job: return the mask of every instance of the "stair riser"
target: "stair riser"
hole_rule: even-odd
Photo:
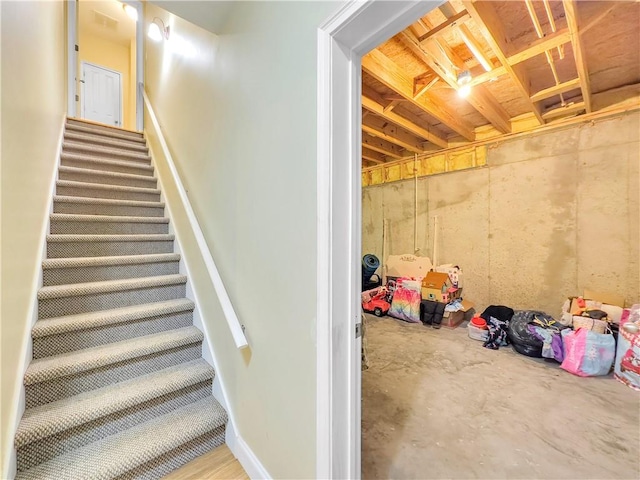
[[[39,318],[41,319],[110,309],[181,298],[185,297],[185,284],[178,284],[122,291],[46,299],[39,300]]]
[[[191,311],[158,316],[117,324],[108,325],[97,328],[63,333],[33,339],[33,355],[34,359],[95,347],[115,342],[134,338],[179,328],[191,326],[193,317]]]
[[[212,381],[208,380],[163,396],[106,416],[28,444],[17,450],[17,467],[19,471],[28,469],[61,454],[107,437],[164,414],[168,413],[173,410],[193,403],[210,395],[212,391]]]
[[[156,206],[139,206],[104,204],[78,203],[54,201],[54,213],[68,213],[75,214],[98,215],[123,216],[136,216],[159,217],[164,216],[164,206],[154,207]]]
[[[89,124],[84,122],[80,122],[72,119],[67,119],[67,126],[76,126],[89,129],[104,135],[112,134],[132,138],[138,139],[142,139],[143,135],[140,133],[123,130],[115,128],[111,128],[107,126],[103,126],[95,124]]]
[[[69,158],[62,157],[61,160],[61,165],[71,167],[80,168],[126,174],[146,176],[150,177],[153,176],[153,171],[148,169],[140,168],[140,166],[134,164],[134,162],[128,162],[133,165],[118,165],[104,164],[83,159]]]
[[[157,179],[153,177],[127,178],[117,178],[96,174],[81,172],[69,172],[59,171],[59,179],[72,181],[122,186],[157,189]]]
[[[179,274],[179,261],[166,262],[148,263],[129,265],[113,265],[60,268],[44,269],[43,274],[43,286],[49,286],[82,283],[122,279],[139,278],[164,275]]]
[[[222,445],[225,441],[225,426],[223,425],[189,442],[185,443],[179,447],[116,478],[115,480],[154,480],[165,476],[198,457]]]
[[[113,148],[135,153],[140,153],[148,156],[148,147],[143,143],[135,142],[96,135],[88,134],[70,130],[65,134],[64,141],[89,146],[93,145],[105,148]]]
[[[58,186],[56,189],[56,194],[60,196],[67,196],[97,198],[105,199],[126,200],[140,201],[159,202],[160,200],[160,193],[131,192],[112,190],[96,189],[88,187],[82,187]]]
[[[91,148],[91,145],[64,145],[62,152],[69,154],[85,156],[97,157],[104,160],[111,160],[126,161],[140,165],[150,166],[151,162],[149,157],[142,157],[139,155],[144,155],[144,152],[132,152],[127,150],[115,148],[111,148],[107,151],[99,150]]]
[[[72,133],[86,136],[90,136],[93,138],[105,139],[111,141],[123,142],[140,145],[145,145],[146,143],[145,139],[141,137],[135,137],[128,135],[122,135],[115,133],[110,133],[80,126],[67,124],[65,128],[65,133]]]
[[[51,223],[51,234],[168,234],[168,223],[143,223],[121,222],[79,222],[63,220],[53,220]]]
[[[155,241],[91,242],[84,241],[72,242],[64,242],[60,243],[48,242],[47,247],[47,254],[48,258],[98,257],[107,256],[140,255],[166,253],[173,253],[173,240],[167,241]]]
[[[48,380],[25,386],[25,395],[26,409],[72,396],[84,392],[127,380],[133,378],[201,358],[202,354],[201,342],[195,343],[154,354],[136,358],[88,371]]]

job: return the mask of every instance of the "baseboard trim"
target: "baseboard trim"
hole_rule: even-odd
[[[261,479],[270,480],[271,476],[251,449],[241,436],[237,435],[232,425],[227,425],[225,442],[231,451],[242,466],[249,477],[253,480]]]

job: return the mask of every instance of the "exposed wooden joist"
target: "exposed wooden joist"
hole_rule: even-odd
[[[420,43],[430,38],[434,38],[445,33],[451,29],[461,24],[470,18],[468,12],[464,10],[446,19],[446,21],[430,30],[426,33],[417,38]]]
[[[472,125],[451,111],[438,99],[434,97],[428,92],[415,100],[413,93],[413,80],[395,63],[375,48],[362,58],[362,69],[385,85],[399,94],[427,113],[431,115],[460,135],[468,140],[474,140],[475,136]]]
[[[447,140],[414,123],[399,115],[393,112],[384,112],[384,107],[379,103],[373,99],[363,96],[362,99],[362,106],[383,118],[404,128],[408,131],[442,148],[447,148],[448,144]]]
[[[493,125],[501,132],[506,133],[511,132],[511,127],[508,113],[483,86],[479,85],[472,89],[466,100]],[[456,78],[452,78],[453,73],[444,69],[441,63],[437,61],[433,51],[435,47],[431,42],[426,42],[420,43],[410,30],[405,30],[398,35],[401,41],[419,58],[423,61],[451,87],[456,90],[459,88]],[[451,60],[457,69],[464,69],[464,62],[455,55]]]
[[[498,78],[499,77],[507,74],[505,67],[499,66],[488,72],[485,72],[475,76],[472,78],[470,84],[472,87]]]
[[[577,7],[576,3],[572,0],[563,0],[563,4],[566,16],[568,28],[571,33],[571,42],[582,93],[583,99],[587,113],[592,112],[591,101],[591,97],[590,80],[579,29]]]
[[[533,113],[535,117],[540,124],[544,123],[541,112],[540,106],[530,100],[531,93],[530,88],[531,83],[528,74],[522,65],[510,65],[505,54],[509,51],[510,44],[502,23],[496,12],[493,4],[489,2],[477,2],[475,3],[470,0],[463,0],[464,5],[489,44],[500,62],[505,69],[507,73],[516,85],[522,97],[527,103],[529,108]]]
[[[585,102],[579,102],[570,104],[564,107],[559,107],[548,110],[543,113],[543,117],[547,120],[560,117],[569,115],[574,114],[586,109]]]
[[[362,142],[364,146],[369,149],[383,154],[395,158],[402,158],[403,156],[402,149],[396,145],[381,138],[375,137],[364,132],[362,134]]]
[[[473,35],[470,29],[465,25],[461,25],[458,31],[460,36],[471,52],[477,60],[483,67],[487,72],[491,71],[493,68],[491,61],[484,52],[481,46]]]
[[[402,102],[402,100],[396,99],[397,100],[392,100],[388,105],[384,107],[384,113],[389,112],[391,111]]]
[[[362,158],[377,164],[382,164],[386,162],[386,157],[382,154],[376,151],[371,150],[363,147],[362,150]]]
[[[363,131],[401,147],[409,151],[420,154],[425,152],[421,141],[415,136],[401,129],[393,123],[389,123],[382,119],[374,117],[370,117],[363,121],[362,126]]]
[[[576,78],[542,90],[534,94],[530,97],[533,102],[537,102],[566,92],[580,87],[580,82],[578,78]]]
[[[412,98],[416,99],[420,97],[436,84],[439,80],[440,79],[436,77],[426,84],[421,86],[417,89],[414,85],[414,92],[415,90],[414,97]]]
[[[568,28],[566,28],[529,43],[526,47],[522,48],[520,51],[509,56],[507,60],[510,65],[515,65],[541,54],[558,47],[559,46],[571,42],[571,34]]]

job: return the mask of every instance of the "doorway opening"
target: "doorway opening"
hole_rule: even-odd
[[[141,2],[133,1],[122,2],[115,0],[77,0],[68,3],[68,31],[69,91],[68,112],[69,116],[130,130],[141,130],[143,118],[142,103],[140,88],[143,81],[142,28],[143,7]]]

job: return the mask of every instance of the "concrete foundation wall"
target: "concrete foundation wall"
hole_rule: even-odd
[[[480,310],[491,304],[503,304],[518,309],[540,309],[557,316],[564,298],[581,293],[586,288],[622,294],[628,305],[640,301],[639,222],[640,113],[636,112],[609,119],[497,143],[489,147],[486,167],[418,179],[418,254],[433,257],[434,217],[438,216],[438,263],[456,263],[464,270],[464,297],[476,303],[476,308]],[[381,257],[383,245],[383,220],[389,221],[386,255],[414,252],[414,180],[363,188],[363,253],[373,253]]]

